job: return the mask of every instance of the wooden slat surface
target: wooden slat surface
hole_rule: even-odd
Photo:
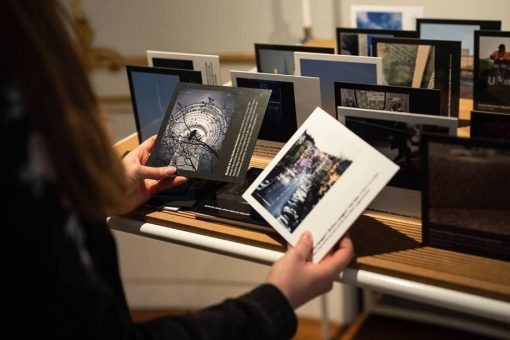
[[[421,221],[392,215],[373,213],[364,213],[349,230],[355,246],[356,258],[350,266],[357,268],[379,273],[476,294],[510,302],[510,262],[503,261],[434,248],[421,246]],[[130,217],[140,220],[171,227],[275,250],[285,250],[286,246],[284,240],[275,233],[252,230],[226,224],[197,220],[191,212],[168,213],[141,208],[131,213]],[[120,153],[135,147],[138,142],[135,134],[116,144],[116,150]],[[270,160],[254,156],[249,166],[265,167]],[[471,108],[472,101],[462,99],[461,104],[463,118]],[[469,136],[469,127],[461,127],[458,135]]]

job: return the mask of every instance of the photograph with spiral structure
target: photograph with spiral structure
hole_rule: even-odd
[[[235,98],[229,93],[210,90],[200,90],[182,91],[176,101],[161,139],[161,150],[165,150],[158,159],[158,166],[174,165],[177,169],[204,172],[212,172],[218,159],[235,107]]]
[[[292,233],[321,199],[336,182],[351,164],[352,160],[340,155],[333,155],[319,149],[312,135],[305,131],[295,143],[253,192],[253,197],[276,219],[290,232]]]

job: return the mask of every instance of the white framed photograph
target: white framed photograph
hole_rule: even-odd
[[[382,85],[383,81],[382,57],[351,56],[349,55],[335,55],[316,53],[294,52],[296,74],[303,76],[316,77],[320,78],[321,96],[322,108],[332,116],[336,117],[334,82],[346,82]]]
[[[416,30],[416,19],[424,17],[424,8],[421,6],[396,6],[374,5],[351,5],[350,9],[351,13],[351,26],[354,28],[381,29],[396,30]]]
[[[202,80],[203,84],[212,85],[221,85],[220,72],[219,56],[217,55],[198,54],[174,52],[158,51],[146,50],[148,66],[155,67],[181,69],[200,71],[202,75]]]
[[[350,130],[375,148],[400,167],[397,173],[368,207],[373,210],[417,218],[421,218],[421,203],[422,169],[420,155],[420,142],[422,134],[428,133],[457,136],[458,118],[431,115],[377,110],[338,106],[338,120]]]
[[[230,71],[231,76],[232,86],[237,87],[260,88],[273,90],[271,95],[264,119],[260,130],[255,150],[255,155],[263,157],[273,158],[276,154],[317,106],[321,106],[320,80],[316,77],[309,77],[263,73],[255,73],[244,71]]]
[[[313,236],[313,262],[319,262],[334,246],[358,217],[398,170],[396,165],[320,108],[316,108],[276,156],[256,179],[242,196],[264,219],[292,245],[295,245],[304,231],[310,231]]]

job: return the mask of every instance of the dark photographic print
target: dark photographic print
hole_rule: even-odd
[[[170,165],[176,166],[178,169],[205,172],[212,172],[218,159],[235,107],[235,98],[232,93],[207,90],[183,90],[179,94],[168,120],[166,127],[161,136],[160,145],[166,152],[160,155],[157,166]]]
[[[510,185],[510,144],[501,142],[476,141],[465,139],[436,139],[429,140],[426,156],[427,168],[427,192],[424,198],[424,239],[431,245],[455,249],[472,253],[506,258],[510,258],[510,201],[509,197]]]
[[[390,186],[414,190],[421,190],[420,177],[420,152],[419,150],[421,133],[433,133],[448,134],[450,129],[446,127],[400,121],[354,117],[345,116],[345,121],[348,128],[391,160],[401,168],[388,184]]]
[[[406,94],[378,91],[354,90],[348,89],[341,89],[340,91],[341,99],[340,106],[351,107],[380,110],[399,112],[409,112],[409,95]]]
[[[295,143],[254,191],[252,195],[262,206],[290,232],[292,233],[295,229],[307,215],[328,191],[339,179],[352,162],[353,160],[340,154],[331,154],[324,151],[319,147],[314,135],[309,132],[305,131]]]
[[[243,78],[238,77],[236,81],[238,87],[257,88],[271,90],[271,95],[258,137],[258,139],[266,140],[284,143],[288,140],[297,129],[296,110],[294,90],[294,84],[291,82],[255,79]]]
[[[506,114],[484,112],[478,111],[471,111],[470,128],[470,137],[490,139],[496,139],[510,141],[510,115]]]
[[[153,149],[148,160],[148,166],[175,166],[180,174],[184,176],[229,182],[241,182],[244,178],[254,148],[270,95],[270,90],[180,83],[177,87],[160,129]]]
[[[476,56],[475,65],[475,74],[474,105],[475,109],[487,111],[510,113],[510,32],[493,32],[475,31],[475,52]]]

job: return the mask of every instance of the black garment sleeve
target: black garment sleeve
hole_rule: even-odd
[[[265,284],[236,299],[230,299],[220,304],[192,313],[178,317],[170,318],[163,317],[138,325],[138,336],[142,339],[162,339],[166,337],[175,339],[289,339],[295,334],[297,325],[296,317],[288,301],[275,285]]]
[[[242,296],[193,313],[175,317],[163,317],[141,324],[134,324],[131,319],[120,276],[115,242],[104,221],[93,221],[77,214],[60,192],[48,164],[47,152],[30,117],[38,112],[28,106],[25,99],[15,86],[5,85],[0,76],[0,147],[7,162],[3,184],[4,194],[7,199],[2,208],[3,221],[0,242],[0,265],[4,274],[0,283],[0,339],[231,339],[288,339],[296,332],[296,317],[288,301],[276,287],[265,284]]]

